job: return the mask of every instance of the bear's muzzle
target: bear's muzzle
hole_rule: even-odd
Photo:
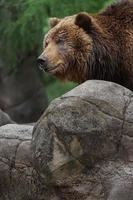
[[[46,58],[41,56],[40,55],[37,59],[37,61],[39,68],[40,69],[44,71],[47,71],[48,69],[48,62]]]

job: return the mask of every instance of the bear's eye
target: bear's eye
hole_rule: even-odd
[[[48,42],[45,41],[45,49],[48,45]]]
[[[56,44],[63,43],[63,39],[59,38],[56,38]]]

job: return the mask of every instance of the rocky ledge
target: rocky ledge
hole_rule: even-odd
[[[1,200],[11,199],[22,200],[71,200],[133,200],[133,108],[133,93],[127,89],[114,83],[102,81],[95,81],[91,80],[84,83],[52,102],[34,127],[26,125],[5,125],[0,128],[0,172],[0,188]]]

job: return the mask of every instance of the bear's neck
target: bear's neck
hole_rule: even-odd
[[[88,57],[90,58],[88,63],[88,76],[87,80],[93,79],[98,80],[102,80],[114,82],[118,84],[122,85],[128,88],[133,91],[133,83],[131,75],[127,72],[129,71],[124,71],[123,64],[122,62],[123,58],[121,58],[120,53],[119,45],[111,38],[112,39],[106,39],[106,37],[102,38],[102,36],[96,35],[93,38],[93,46],[92,55]]]
[[[120,68],[119,50],[118,45],[111,34],[106,32],[106,34],[94,32],[91,35],[93,42],[92,52],[88,65],[89,70],[88,75],[89,76],[88,79],[106,80],[107,81],[115,82],[119,84],[120,84],[123,82],[121,73]]]

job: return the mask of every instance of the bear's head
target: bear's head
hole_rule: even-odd
[[[79,14],[63,18],[64,19],[52,18],[50,20],[50,25],[51,29],[49,31],[45,36],[43,44],[43,51],[41,55],[39,56],[38,61],[40,68],[41,68],[45,71],[55,76],[61,80],[68,80],[80,83],[86,80],[87,80],[89,73],[88,64],[92,62],[93,54],[92,50],[93,46],[93,43],[91,35],[93,32],[94,28],[97,29],[94,26],[95,23],[92,16],[91,16],[86,13],[79,13]]]

